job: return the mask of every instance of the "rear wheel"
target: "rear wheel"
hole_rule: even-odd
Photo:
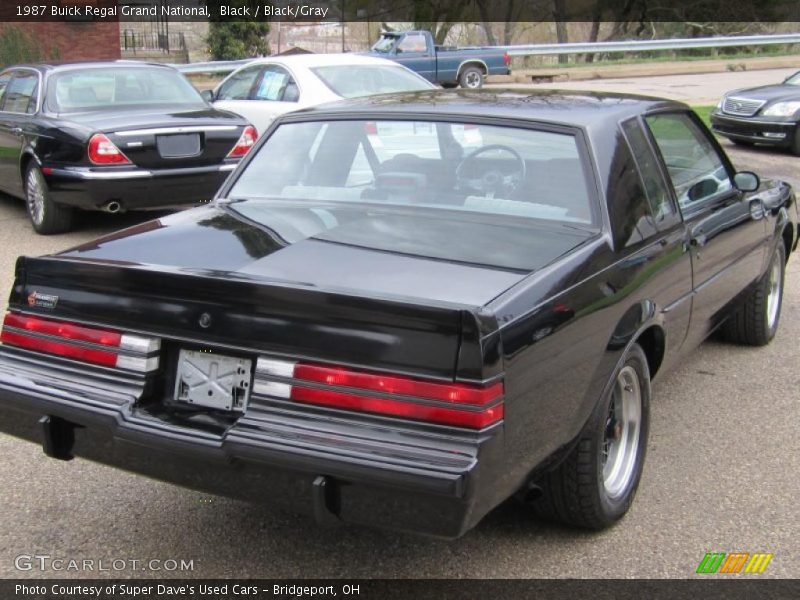
[[[785,259],[785,249],[783,243],[779,243],[774,253],[767,272],[748,296],[743,306],[722,325],[721,332],[725,338],[736,343],[757,346],[762,346],[767,344],[773,339],[778,328],[781,312],[784,277]]]
[[[73,220],[73,209],[56,203],[51,200],[47,184],[41,171],[37,165],[31,163],[26,170],[25,185],[25,196],[28,215],[34,229],[38,234],[52,234],[65,232],[71,228]]]
[[[615,374],[611,390],[599,404],[583,431],[576,446],[556,470],[548,474],[543,482],[543,494],[534,501],[533,508],[541,516],[584,528],[599,529],[609,526],[622,517],[630,508],[641,476],[645,455],[649,428],[650,380],[647,359],[641,347],[635,343],[627,352],[621,365]]]
[[[473,89],[480,89],[483,85],[483,72],[479,67],[473,66],[469,66],[464,68],[459,76],[459,83],[462,88]]]

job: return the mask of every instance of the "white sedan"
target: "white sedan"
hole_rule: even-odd
[[[203,94],[215,107],[242,115],[254,125],[261,135],[277,116],[306,107],[347,98],[387,93],[433,89],[434,85],[410,70],[389,60],[353,54],[306,54],[304,55],[280,56],[256,59],[240,67],[220,83],[213,92],[208,91]]]

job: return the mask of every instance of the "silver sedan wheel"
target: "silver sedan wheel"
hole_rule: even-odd
[[[26,183],[26,198],[28,211],[31,219],[36,225],[41,225],[44,219],[45,207],[45,184],[42,175],[38,169],[34,168],[28,171]]]
[[[777,252],[770,271],[768,286],[767,307],[767,325],[770,330],[774,328],[777,320],[781,301],[782,283],[782,266]]]
[[[632,366],[624,366],[619,373],[613,389],[602,447],[602,464],[604,488],[609,498],[618,498],[626,492],[635,474],[638,457],[642,415],[642,403],[641,388],[637,372]]]

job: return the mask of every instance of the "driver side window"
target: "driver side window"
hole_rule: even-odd
[[[733,186],[722,159],[707,137],[687,114],[673,113],[649,115],[645,119],[666,164],[669,176],[675,190],[679,205],[682,210],[690,210],[708,200],[730,191]]]
[[[246,68],[235,74],[222,84],[217,94],[216,100],[246,100],[250,98],[250,94],[256,80],[259,76],[263,67],[261,66],[255,66]]]

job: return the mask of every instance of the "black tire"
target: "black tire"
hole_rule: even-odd
[[[794,136],[792,145],[791,150],[796,156],[800,156],[800,123],[798,123],[795,128]]]
[[[632,344],[614,375],[610,391],[606,394],[585,426],[575,447],[563,462],[540,481],[542,493],[531,505],[538,516],[579,527],[597,530],[610,526],[626,514],[631,505],[640,480],[646,453],[649,424],[649,410],[651,393],[648,363],[642,348],[637,344]],[[617,429],[616,422],[611,420],[611,408],[625,404],[620,394],[627,393],[627,382],[633,383],[634,379],[638,387],[639,420],[638,433],[634,438],[631,426],[622,425]],[[612,453],[613,443],[620,449],[623,439],[634,453],[625,463],[626,468],[620,472],[614,469],[617,463]],[[606,473],[607,460],[614,460],[608,467],[610,472]]]
[[[483,73],[482,69],[476,66],[466,66],[461,72],[459,76],[459,84],[462,88],[471,89],[480,89],[483,85]]]
[[[25,182],[25,200],[29,219],[35,231],[40,234],[54,234],[68,231],[72,227],[74,211],[71,207],[58,204],[52,201],[47,184],[41,171],[36,164],[31,164],[26,168]]]
[[[769,344],[776,334],[780,320],[785,270],[785,247],[781,241],[774,252],[767,271],[753,290],[749,294],[745,302],[721,327],[721,332],[724,338],[735,343],[754,346],[763,346]]]

